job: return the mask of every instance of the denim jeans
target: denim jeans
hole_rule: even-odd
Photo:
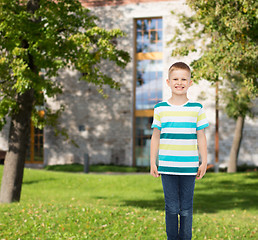
[[[163,174],[161,175],[165,201],[166,223],[167,240],[176,240],[180,239],[185,240],[190,240],[192,237],[192,227],[193,205],[193,198],[195,183],[195,176],[183,175],[171,175]],[[178,231],[178,214],[180,217],[180,227]]]

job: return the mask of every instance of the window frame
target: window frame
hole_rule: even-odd
[[[136,117],[153,117],[154,111],[153,109],[141,109],[143,110],[136,109],[136,97],[137,77],[137,61],[140,60],[163,60],[163,50],[162,48],[162,52],[137,52],[137,21],[140,20],[158,19],[162,19],[162,37],[161,41],[163,42],[163,18],[158,16],[159,17],[149,17],[135,18],[134,21],[134,52],[133,50],[134,56],[133,79],[134,79],[133,96],[133,107],[134,111],[133,118],[133,166],[136,166]]]

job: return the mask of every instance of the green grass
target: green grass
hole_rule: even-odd
[[[127,173],[136,172],[149,172],[149,167],[133,167],[125,166],[105,165],[91,165],[89,168],[91,173],[92,172],[129,172]],[[47,166],[46,165],[45,170],[57,171],[70,172],[83,172],[84,170],[84,166],[80,164],[68,164],[66,165],[53,165]]]
[[[154,178],[147,174],[128,174],[124,175],[68,173],[39,170],[25,169],[24,180],[21,201],[17,203],[0,205],[0,239],[95,239],[144,239],[148,240],[157,239],[165,239],[164,204],[161,179]],[[220,173],[208,173],[203,180],[196,182],[194,204],[193,239],[258,239],[257,227],[258,207],[258,195],[257,191],[258,177],[258,172],[232,174]],[[4,167],[0,165],[0,178]]]

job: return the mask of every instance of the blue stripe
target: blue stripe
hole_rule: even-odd
[[[163,155],[159,155],[159,160],[164,161],[182,162],[199,162],[199,157],[197,156],[171,156]]]
[[[198,167],[167,167],[159,166],[158,169],[159,172],[163,172],[172,173],[170,172],[179,173],[194,173],[194,174],[198,172]]]
[[[161,126],[163,128],[196,128],[196,126],[197,126],[195,122],[164,122],[166,123],[162,123]]]
[[[168,102],[159,102],[161,103],[157,103],[154,107],[154,109],[161,106],[171,106],[166,103]]]
[[[202,104],[195,102],[197,103],[189,102],[185,105],[183,106],[186,107],[201,107],[202,108],[203,107]]]
[[[181,134],[167,133],[163,133],[160,135],[160,139],[197,139],[197,134]]]
[[[197,131],[205,128],[209,126],[209,123],[207,123],[198,127],[197,127],[196,131],[197,129]]]
[[[156,128],[160,130],[161,130],[161,127],[157,126],[159,125],[153,124],[152,124],[151,128]]]

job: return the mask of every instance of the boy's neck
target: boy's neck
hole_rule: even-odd
[[[189,100],[186,95],[179,96],[177,95],[172,95],[172,97],[168,99],[168,102],[173,105],[182,105],[188,101]]]

